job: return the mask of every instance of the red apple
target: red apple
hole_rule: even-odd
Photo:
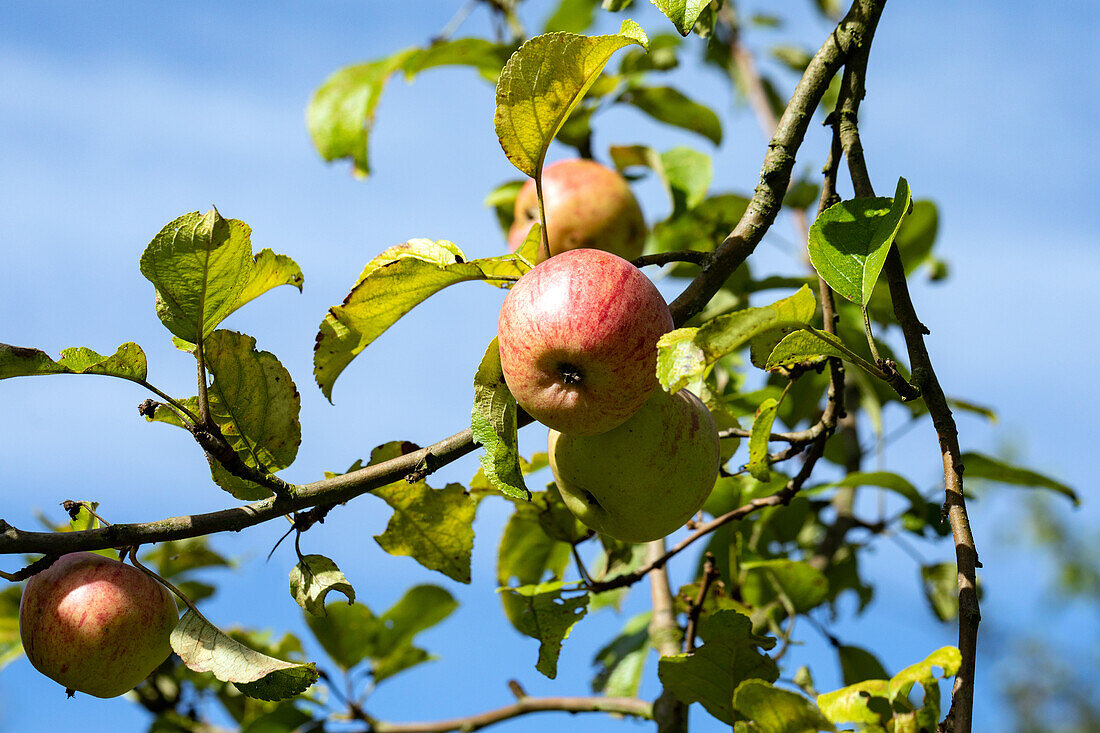
[[[65,555],[29,580],[22,594],[19,613],[20,636],[28,659],[37,670],[73,691],[80,691],[101,698],[115,697],[129,691],[148,676],[171,652],[169,637],[178,621],[177,609],[172,596],[165,587],[135,567],[94,553],[78,552]]]
[[[667,304],[652,282],[631,263],[611,253],[592,249],[577,249],[552,257],[525,274],[508,293],[501,308],[498,326],[498,342],[505,381],[518,402],[533,418],[562,433],[592,435],[608,431],[624,422],[641,407],[658,384],[656,376],[656,341],[674,326]]]
[[[619,427],[596,436],[567,435],[550,430],[548,445],[550,466],[565,504],[581,522],[601,533],[630,543],[659,539],[678,529],[701,508],[713,488],[719,472],[720,454],[717,426],[708,409],[696,396],[683,389],[673,395],[657,388],[643,407]]]
[[[551,256],[570,250],[582,248],[602,249],[628,259],[634,259],[642,253],[646,237],[646,228],[642,212],[625,179],[615,171],[591,160],[571,159],[552,163],[543,169],[542,180],[547,223],[547,233]],[[508,236],[509,249],[513,252],[522,244],[532,224],[540,219],[535,184],[532,178],[523,185],[515,201],[515,219]]]

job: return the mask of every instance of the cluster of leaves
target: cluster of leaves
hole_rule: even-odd
[[[874,593],[859,575],[862,544],[849,540],[852,492],[870,486],[900,499],[898,516],[859,523],[872,537],[891,530],[931,538],[947,534],[938,503],[898,473],[859,471],[862,452],[851,431],[824,438],[823,457],[843,470],[842,479],[806,486],[787,500],[716,528],[705,541],[718,577],[709,583],[700,562],[696,580],[679,590],[677,613],[693,617],[701,645],[661,656],[655,671],[666,691],[741,731],[812,731],[852,722],[869,731],[929,729],[940,718],[938,680],[958,670],[959,651],[947,647],[891,677],[871,651],[833,639],[846,687],[817,696],[808,670],[796,675],[797,689],[776,687],[794,618],[836,608],[844,591],[854,591],[862,612]],[[664,389],[699,393],[723,428],[750,423],[744,467],[725,466],[703,511],[714,519],[783,490],[792,481],[769,450],[777,430],[808,428],[824,418],[830,374],[838,359],[854,366],[848,380],[863,419],[881,436],[883,406],[893,401],[917,420],[926,411],[904,366],[871,330],[896,326],[888,295],[876,286],[890,247],[899,249],[908,275],[923,266],[940,276],[944,268],[932,255],[938,216],[931,201],[914,201],[903,178],[892,197],[844,200],[827,208],[809,228],[809,255],[818,277],[754,277],[747,263],[732,273],[704,311],[660,341],[657,374]],[[740,27],[723,2],[655,2],[677,32],[649,37],[634,20],[623,20],[619,33],[585,36],[599,2],[561,2],[543,34],[523,43],[449,38],[340,70],[321,85],[307,116],[315,144],[325,160],[348,159],[359,174],[369,173],[369,137],[382,88],[395,73],[413,76],[438,65],[470,65],[497,85],[496,131],[506,155],[524,175],[538,178],[554,139],[591,156],[595,115],[614,103],[628,105],[659,121],[721,143],[721,122],[712,109],[650,79],[677,66],[683,36],[706,38],[706,59],[737,78],[733,57]],[[237,309],[278,285],[302,286],[302,272],[290,258],[266,250],[253,254],[248,225],[212,212],[185,214],[163,227],[143,253],[139,268],[156,289],[156,312],[178,347],[199,365],[198,395],[173,399],[149,383],[143,351],[129,342],[107,357],[86,348],[65,349],[56,361],[40,350],[0,345],[0,378],[68,373],[114,376],[151,388],[163,401],[145,406],[146,419],[184,428],[203,446],[214,483],[241,501],[276,501],[296,490],[274,475],[294,462],[301,433],[298,390],[277,356],[257,348],[255,338],[218,327]],[[417,475],[372,490],[393,512],[377,543],[388,554],[408,557],[455,582],[470,583],[476,509],[486,497],[512,506],[497,553],[497,583],[504,614],[518,631],[539,641],[535,669],[553,679],[563,642],[586,614],[620,606],[630,586],[600,589],[644,566],[644,549],[598,535],[573,519],[553,484],[532,492],[525,478],[546,466],[545,454],[522,459],[518,447],[519,412],[504,382],[494,341],[474,376],[473,437],[482,446],[481,469],[468,484],[434,488]],[[200,702],[215,698],[243,730],[293,730],[324,719],[336,709],[311,686],[320,672],[301,660],[301,642],[289,634],[276,642],[251,632],[221,632],[191,607],[172,638],[183,664],[169,659],[135,694],[159,716],[153,730],[201,730]],[[542,235],[537,225],[517,253],[471,260],[452,241],[412,239],[370,259],[342,303],[329,309],[318,329],[313,375],[325,398],[353,359],[416,305],[449,285],[476,280],[507,288],[530,269]],[[320,646],[349,681],[363,670],[375,684],[433,658],[414,638],[449,616],[457,604],[447,589],[418,585],[379,617],[357,600],[353,586],[330,557],[299,554],[288,584]],[[669,196],[669,215],[653,225],[650,252],[711,251],[743,216],[750,198],[737,192],[710,193],[713,171],[710,156],[682,145],[662,152],[643,145],[611,145],[607,155],[620,170],[657,176]],[[650,651],[667,641],[653,637],[648,613],[632,617],[595,656],[594,690],[609,697],[636,697]],[[144,559],[197,604],[215,591],[192,573],[229,563],[200,540],[159,544]],[[977,453],[965,454],[967,477],[1050,489],[1077,501],[1072,489],[1047,477]],[[919,579],[935,615],[946,622],[958,615],[953,565],[922,566]],[[0,666],[18,655],[17,589],[0,592]],[[816,201],[817,184],[801,181],[788,190],[784,206],[803,212]],[[518,184],[509,181],[489,196],[506,230]],[[375,448],[365,466],[377,466],[418,449],[396,440]],[[821,321],[822,283],[841,296],[837,331]],[[809,55],[782,47],[774,55],[794,72],[805,68]],[[785,296],[750,308],[751,295],[780,288]],[[693,265],[670,266],[673,278],[694,277]],[[89,529],[94,518],[79,515],[67,529]],[[847,527],[830,517],[847,499]],[[514,22],[514,3],[496,3],[497,10]],[[990,415],[985,409],[957,399],[954,406]],[[619,11],[629,3],[604,1],[605,10]],[[752,22],[765,27],[778,21],[762,15]],[[570,580],[570,559],[576,559],[579,580]],[[734,440],[723,447],[728,460],[737,446]]]

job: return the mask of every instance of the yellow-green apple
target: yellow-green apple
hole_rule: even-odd
[[[19,612],[20,636],[28,659],[37,670],[66,687],[70,692],[79,691],[101,698],[115,697],[129,691],[148,676],[171,652],[169,637],[178,621],[177,606],[166,588],[139,569],[89,551],[66,554],[29,580],[22,594]]]
[[[542,423],[561,432],[579,435],[596,435],[618,426],[641,407],[658,384],[656,376],[656,341],[674,326],[667,304],[652,282],[627,260],[605,251],[579,248],[550,258],[525,274],[510,290],[499,313],[498,340],[502,369],[507,385],[521,407]]]
[[[628,259],[634,259],[642,253],[646,237],[646,228],[642,212],[626,180],[617,172],[591,160],[569,158],[543,167],[542,177],[547,233],[551,256],[573,249],[594,248],[611,252]],[[513,252],[522,244],[533,223],[539,221],[538,203],[534,180],[530,179],[522,187],[515,201],[515,218],[508,237],[509,248]]]
[[[701,508],[712,489],[719,473],[720,452],[717,425],[705,405],[693,394],[683,389],[672,395],[658,388],[636,414],[614,430],[594,436],[568,435],[551,430],[548,445],[550,466],[565,504],[580,521],[596,531],[627,542],[644,542],[664,537],[679,528]]]

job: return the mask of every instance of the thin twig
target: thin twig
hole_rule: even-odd
[[[909,292],[903,263],[896,245],[891,244],[884,268],[891,295],[895,317],[901,327],[915,381],[920,388],[939,440],[944,473],[945,503],[956,548],[959,596],[959,646],[962,662],[954,681],[951,708],[939,729],[960,733],[970,733],[972,728],[975,665],[980,614],[976,585],[976,568],[980,565],[966,510],[962,477],[963,469],[956,425],[948,403],[934,371],[923,337],[928,331],[918,318]],[[874,191],[867,168],[857,124],[859,104],[865,93],[866,69],[871,39],[868,35],[865,43],[847,64],[840,93],[840,131],[856,196],[873,197]]]
[[[451,731],[475,731],[497,723],[531,713],[556,711],[573,713],[596,712],[625,715],[646,719],[653,719],[653,705],[640,699],[624,697],[525,697],[510,705],[468,717],[429,722],[393,723],[367,718],[371,733],[445,733]]]
[[[688,621],[685,633],[683,649],[685,653],[693,650],[697,633],[699,620],[708,593],[713,581],[717,579],[719,575],[712,552],[706,552],[705,556],[703,576],[700,583],[700,587],[697,596],[691,603],[688,613]]]
[[[676,262],[685,262],[702,266],[710,259],[710,253],[696,250],[680,250],[678,251],[655,253],[641,256],[631,261],[638,268],[655,265],[660,266]]]

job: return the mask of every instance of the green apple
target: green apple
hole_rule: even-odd
[[[19,612],[20,636],[28,659],[37,670],[66,687],[70,692],[79,691],[101,698],[115,697],[129,691],[148,676],[171,652],[169,638],[178,621],[177,606],[166,588],[137,568],[94,553],[78,552],[65,555],[29,580],[22,594]]]
[[[548,444],[550,464],[558,487],[567,506],[582,523],[599,532],[627,542],[644,542],[664,537],[679,528],[700,509],[714,486],[719,470],[719,440],[716,424],[706,406],[693,394],[684,389],[672,395],[658,388],[636,414],[614,430],[592,436],[568,435],[551,430]]]
[[[569,434],[590,435],[605,432],[623,423],[641,407],[658,384],[656,376],[656,342],[674,326],[667,304],[652,282],[630,262],[606,251],[579,248],[551,257],[525,274],[510,290],[500,310],[497,335],[504,378],[516,401],[533,417],[553,429]]]
[[[544,167],[542,177],[547,233],[551,256],[579,248],[595,248],[611,252],[627,259],[634,259],[642,253],[647,233],[643,214],[627,182],[619,173],[591,160],[571,159],[556,162]],[[534,180],[530,179],[522,187],[515,201],[515,218],[508,237],[510,250],[515,251],[524,240],[533,223],[539,221],[538,202]]]

